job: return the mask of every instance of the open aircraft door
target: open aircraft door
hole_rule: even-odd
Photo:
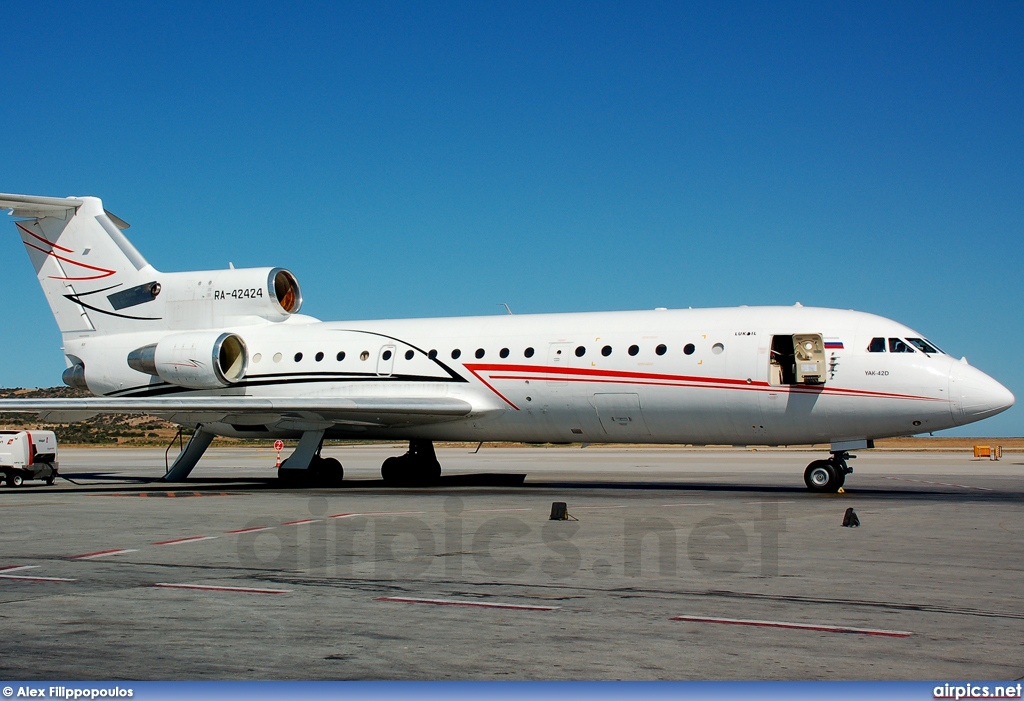
[[[826,370],[827,365],[822,334],[794,334],[793,339],[796,364],[795,372],[797,384],[820,385],[825,384]]]
[[[822,334],[803,333],[805,334],[773,335],[770,355],[769,384],[774,385],[825,385],[827,362]]]

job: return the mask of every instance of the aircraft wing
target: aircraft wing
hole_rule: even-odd
[[[473,405],[465,400],[447,397],[425,398],[341,397],[309,398],[286,398],[241,396],[207,397],[182,398],[139,398],[0,399],[0,412],[35,413],[44,421],[59,423],[79,421],[101,413],[116,413],[153,415],[181,424],[192,424],[218,422],[250,425],[261,424],[284,428],[301,428],[313,424],[325,428],[334,425],[377,427],[422,425],[456,420],[473,413]]]

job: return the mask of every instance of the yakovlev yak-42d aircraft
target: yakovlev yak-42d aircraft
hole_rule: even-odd
[[[769,445],[830,444],[831,458],[812,461],[803,474],[809,490],[835,493],[850,474],[849,451],[873,447],[873,439],[924,433],[971,423],[1007,410],[1015,399],[1004,386],[962,360],[952,359],[921,334],[895,321],[862,312],[806,307],[756,307],[338,322],[324,322],[298,313],[303,299],[295,276],[281,267],[164,273],[152,267],[121,232],[129,226],[92,197],[60,198],[0,194],[0,208],[10,210],[61,332],[67,364],[64,383],[97,394],[93,399],[0,400],[0,411],[36,412],[44,421],[71,421],[111,412],[155,415],[196,430],[165,478],[184,481],[214,437],[299,438],[298,447],[279,469],[281,481],[332,485],[342,478],[340,462],[319,456],[324,438],[409,440],[409,452],[384,461],[381,477],[392,484],[427,484],[441,476],[432,441],[481,441]]]

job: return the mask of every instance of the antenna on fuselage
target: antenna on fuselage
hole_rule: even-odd
[[[508,304],[504,303],[500,303],[499,306],[503,306],[506,310],[509,315],[512,315],[513,313],[510,308]]]

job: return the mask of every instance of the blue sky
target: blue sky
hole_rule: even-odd
[[[162,270],[279,265],[293,270],[303,286],[305,312],[324,319],[459,315],[533,312],[801,303],[871,311],[904,322],[1024,395],[1021,275],[1024,244],[1024,3],[819,3],[544,2],[458,3],[58,3],[9,1],[3,6],[8,35],[0,50],[7,81],[1,109],[0,191],[58,196],[95,195],[133,227],[127,232],[149,261]],[[3,224],[0,253],[10,263],[2,285],[8,304],[0,386],[60,385],[60,339],[12,224]],[[1024,435],[1019,407],[959,433],[963,435]]]

